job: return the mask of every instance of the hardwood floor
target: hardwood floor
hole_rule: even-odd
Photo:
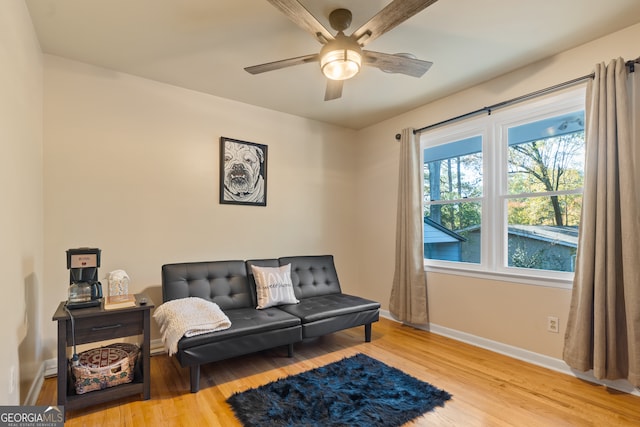
[[[141,401],[136,396],[105,405],[68,412],[66,426],[241,426],[225,402],[231,394],[330,363],[357,353],[364,353],[446,391],[454,396],[446,404],[408,424],[415,426],[640,426],[640,397],[619,392],[437,335],[383,319],[373,325],[372,343],[364,343],[364,328],[356,328],[296,344],[294,358],[286,358],[286,348],[280,348],[203,366],[201,370],[201,390],[195,394],[190,393],[188,369],[180,367],[174,358],[163,355],[151,357],[151,400]],[[36,405],[56,405],[56,378],[47,378]]]

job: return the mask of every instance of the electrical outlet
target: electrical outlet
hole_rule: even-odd
[[[10,374],[9,379],[10,377],[9,390],[9,394],[13,394],[15,391],[17,387],[17,379],[15,366],[11,366],[10,370]]]
[[[550,332],[555,333],[559,333],[559,321],[558,317],[552,316],[548,316],[547,321],[547,330]]]

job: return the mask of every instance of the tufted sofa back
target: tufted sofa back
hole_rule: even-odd
[[[294,290],[296,297],[300,299],[323,295],[341,293],[341,289],[334,263],[333,255],[322,255],[320,256],[300,256],[279,258],[280,265],[291,264],[291,273]]]
[[[214,262],[200,262],[167,264],[162,266],[162,282],[163,302],[179,298],[198,297],[214,302],[219,305],[222,310],[245,307],[255,307],[255,292],[251,288],[247,275],[244,261],[216,261]]]
[[[291,275],[296,298],[300,299],[331,294],[342,293],[332,255],[322,255],[320,256],[298,256],[269,259],[242,261],[215,261],[167,264],[162,266],[162,280],[163,302],[179,298],[194,297],[200,297],[218,304],[222,310],[245,307],[256,307],[256,301],[255,282],[251,271],[251,264],[266,267],[275,267],[282,265],[291,264]]]

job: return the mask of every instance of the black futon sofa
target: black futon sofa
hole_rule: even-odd
[[[181,366],[190,368],[190,388],[195,394],[199,389],[200,365],[284,345],[288,346],[288,356],[293,357],[293,344],[305,338],[315,337],[358,326],[364,325],[365,341],[371,341],[371,324],[379,320],[380,303],[374,301],[342,293],[332,255],[317,256],[297,256],[274,259],[198,262],[165,264],[162,268],[162,280],[163,302],[185,297],[199,297],[216,303],[231,321],[231,327],[225,330],[180,339],[176,356]],[[256,287],[251,265],[266,267],[280,267],[291,263],[291,277],[296,298],[301,302],[256,310]]]

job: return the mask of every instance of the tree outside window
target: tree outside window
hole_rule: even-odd
[[[574,271],[574,265],[582,200],[582,190],[584,179],[584,112],[577,112],[510,128],[508,132],[507,221],[509,233],[508,244],[508,266],[513,267],[562,271]]]

